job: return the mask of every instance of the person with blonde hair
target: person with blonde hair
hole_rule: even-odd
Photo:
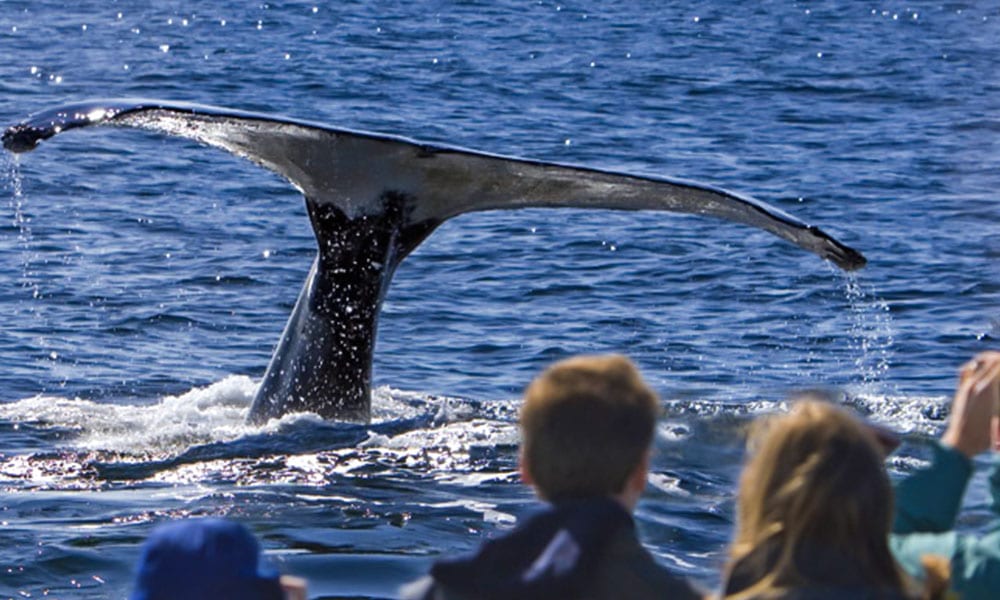
[[[703,596],[693,585],[659,565],[637,539],[632,514],[646,485],[656,422],[661,410],[659,399],[627,358],[619,355],[574,357],[551,366],[528,386],[520,413],[521,441],[520,464],[522,477],[548,505],[508,534],[486,542],[474,556],[435,562],[429,576],[402,589],[403,598],[417,600],[530,600],[534,599],[583,600],[694,600]]]
[[[724,578],[722,596],[728,600],[757,599],[907,599],[920,597],[891,553],[887,540],[892,522],[893,490],[883,463],[885,450],[875,430],[847,411],[812,394],[795,401],[788,414],[763,418],[755,422],[748,446],[749,458],[741,476],[738,495],[737,526]]]

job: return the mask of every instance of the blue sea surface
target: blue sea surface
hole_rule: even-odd
[[[708,218],[662,213],[538,209],[467,214],[446,223],[400,266],[386,300],[376,348],[374,418],[370,425],[332,423],[297,414],[257,427],[243,420],[316,250],[301,196],[277,175],[196,143],[133,130],[99,129],[66,133],[27,155],[0,154],[0,277],[0,366],[0,598],[125,598],[140,545],[155,523],[190,515],[226,515],[250,525],[279,569],[308,578],[312,598],[388,598],[440,556],[468,551],[533,510],[535,500],[516,474],[518,398],[524,386],[544,365],[576,353],[624,352],[633,358],[665,400],[650,485],[636,516],[643,538],[659,561],[711,588],[726,554],[745,426],[757,414],[781,409],[788,391],[817,386],[844,390],[847,402],[908,438],[890,466],[895,477],[919,465],[945,421],[957,366],[1000,338],[1000,60],[1000,2],[604,2],[496,1],[190,2],[0,0],[0,126],[55,105],[96,98],[146,97],[224,106],[517,156],[701,181],[759,198],[822,228],[867,255],[869,267],[851,276],[766,232]],[[981,474],[973,481],[962,526],[971,532],[985,526],[989,503]]]

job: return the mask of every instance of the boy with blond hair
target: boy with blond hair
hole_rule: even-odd
[[[520,414],[522,441],[520,456],[521,477],[548,506],[503,537],[486,542],[473,557],[435,562],[429,576],[405,587],[402,597],[412,600],[586,599],[595,600],[628,598],[633,599],[690,600],[703,597],[694,586],[659,565],[638,541],[632,514],[646,485],[656,421],[660,413],[660,400],[628,359],[619,355],[573,357],[551,366],[528,386]]]

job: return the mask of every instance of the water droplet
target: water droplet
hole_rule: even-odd
[[[571,140],[567,138],[567,139],[564,140],[564,145],[567,146],[571,145]]]
[[[693,18],[693,22],[697,23],[700,22],[700,17],[698,16],[694,16]]]
[[[80,26],[83,31],[87,31],[88,27],[88,25],[87,24],[84,24]]]

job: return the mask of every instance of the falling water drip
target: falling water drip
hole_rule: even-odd
[[[30,267],[32,258],[30,249],[32,237],[29,217],[25,214],[22,182],[20,172],[20,162],[17,154],[1,153],[3,163],[0,178],[3,187],[9,190],[10,196],[9,205],[13,214],[12,225],[18,229],[18,245],[21,250],[21,269],[20,285],[22,289],[30,290],[33,298],[37,298],[39,294],[38,284],[33,281]]]
[[[851,321],[850,335],[851,339],[850,346],[857,356],[854,362],[863,384],[865,393],[874,395],[883,393],[884,378],[888,371],[892,354],[893,338],[892,320],[888,303],[883,299],[878,297],[870,286],[866,289],[861,285],[855,274],[846,274],[845,294],[850,306]]]

